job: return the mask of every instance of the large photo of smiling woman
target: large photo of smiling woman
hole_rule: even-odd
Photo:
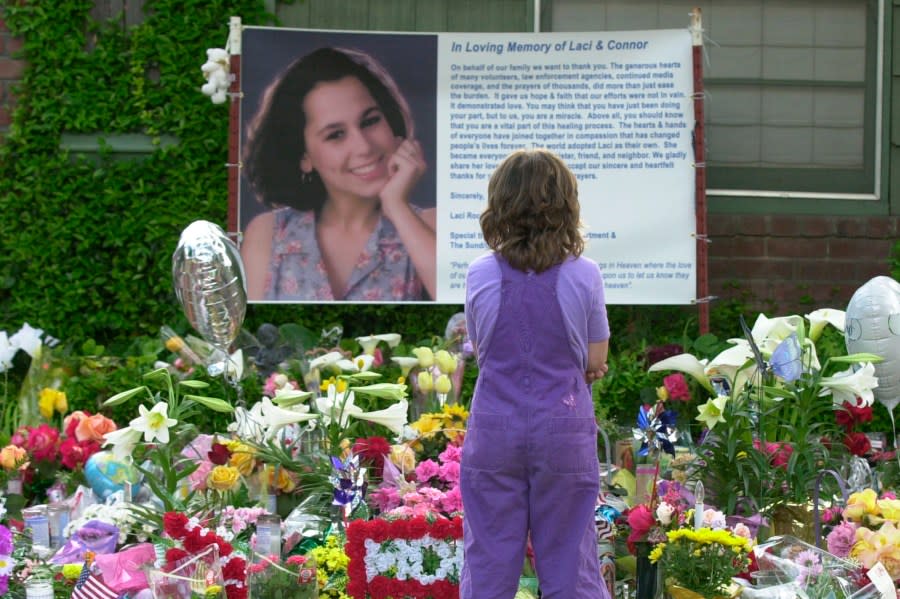
[[[382,54],[406,60],[406,70],[435,79],[421,65],[413,43],[436,45],[435,36],[362,36],[350,40],[330,33],[328,41],[306,39],[304,44],[317,46],[294,59],[268,82],[259,97],[258,107],[247,124],[242,145],[242,172],[245,186],[241,194],[242,252],[249,301],[314,301],[393,302],[434,300],[436,285],[436,220],[434,204],[434,87],[422,94],[421,81],[409,84],[418,88],[414,104],[408,100],[397,80],[372,51],[360,48],[363,39]],[[412,106],[428,114],[427,127],[416,127]],[[247,195],[265,210],[251,215]],[[427,131],[428,150],[420,137],[420,131]]]

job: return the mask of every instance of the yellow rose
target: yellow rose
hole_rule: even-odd
[[[405,445],[393,445],[389,456],[390,460],[403,472],[412,472],[415,468],[416,463],[415,456],[415,452],[409,447]]]
[[[273,487],[282,493],[291,493],[297,488],[297,482],[292,473],[282,467],[270,469],[270,480],[269,478],[270,487]],[[274,480],[277,472],[277,480]]]
[[[61,414],[65,414],[68,410],[67,397],[64,392],[58,392],[55,399],[54,404],[54,408],[57,412]]]
[[[249,476],[255,468],[256,462],[252,448],[240,442],[228,443],[228,448],[232,453],[228,463],[235,468],[244,476]]]
[[[39,398],[39,410],[43,418],[48,421],[52,419],[54,413],[55,395],[55,390],[49,388],[45,388],[40,391]]]
[[[886,520],[892,521],[896,523],[900,523],[900,499],[878,499],[877,504],[882,517]]]
[[[456,371],[458,365],[456,357],[455,357],[446,350],[440,350],[435,353],[434,358],[441,372],[449,375]]]
[[[27,460],[27,453],[25,449],[14,445],[8,445],[0,450],[0,464],[5,470],[10,471],[17,469]]]
[[[865,489],[865,490],[851,494],[847,502],[847,506],[844,510],[843,514],[844,518],[857,522],[861,521],[864,516],[877,514],[877,493],[872,489]]]
[[[209,473],[207,481],[208,486],[219,491],[231,491],[238,488],[240,481],[240,473],[237,468],[230,466],[215,466]]]

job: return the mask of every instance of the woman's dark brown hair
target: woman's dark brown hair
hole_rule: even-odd
[[[562,160],[549,150],[541,149],[517,150],[506,158],[493,173],[488,186],[488,203],[479,220],[486,244],[508,261],[515,269],[541,272],[563,261],[570,256],[580,256],[585,245],[580,230],[580,210],[576,179]]]
[[[411,115],[408,105],[395,82],[383,67],[369,55],[352,49],[324,47],[316,50],[296,60],[269,85],[263,94],[259,110],[248,126],[242,157],[244,173],[260,200],[268,206],[289,206],[299,210],[318,209],[326,198],[326,192],[320,179],[314,172],[312,177],[302,177],[300,162],[306,151],[304,133],[306,122],[303,106],[306,95],[322,82],[332,82],[348,77],[355,77],[365,86],[384,115],[395,136],[407,138],[413,136]]]

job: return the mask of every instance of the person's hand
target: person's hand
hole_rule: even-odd
[[[599,379],[603,378],[608,371],[608,365],[604,363],[601,367],[595,370],[590,370],[586,371],[585,375],[585,379],[588,384],[590,384]]]
[[[410,195],[414,187],[424,173],[427,167],[421,146],[417,140],[397,138],[400,142],[388,163],[389,179],[379,194],[383,209],[387,213],[408,204]]]

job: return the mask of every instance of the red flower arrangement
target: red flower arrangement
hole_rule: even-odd
[[[440,579],[427,583],[414,579],[400,580],[377,574],[371,580],[367,580],[366,565],[366,541],[371,540],[378,544],[393,540],[417,540],[425,537],[450,543],[459,543],[462,538],[462,517],[446,518],[429,518],[418,516],[408,519],[389,520],[380,519],[352,521],[347,528],[347,540],[345,551],[350,560],[347,570],[348,580],[346,593],[355,599],[387,599],[393,597],[405,597],[441,599],[457,599],[459,595],[458,580]]]
[[[185,514],[176,512],[166,512],[163,518],[163,530],[171,539],[182,542],[182,547],[172,547],[167,550],[165,568],[170,568],[183,558],[200,552],[210,545],[215,544],[218,548],[227,599],[247,599],[246,572],[246,558],[233,550],[233,546],[210,530],[203,527],[196,518],[188,518]]]

